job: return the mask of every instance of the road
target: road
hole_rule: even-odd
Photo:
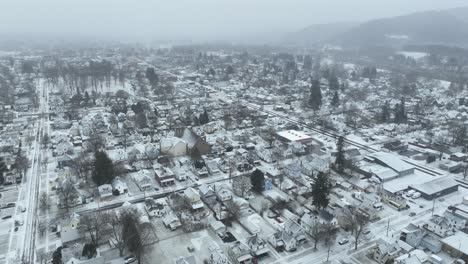
[[[37,223],[39,190],[41,171],[41,161],[44,154],[41,148],[41,142],[44,134],[44,130],[48,127],[48,118],[43,114],[48,112],[48,90],[44,84],[43,79],[37,81],[37,92],[40,94],[39,99],[39,106],[36,113],[38,117],[35,127],[34,141],[31,143],[30,148],[29,158],[31,165],[24,179],[18,198],[17,204],[14,215],[14,220],[22,213],[18,205],[21,204],[26,210],[24,213],[24,224],[17,232],[10,235],[8,247],[9,257],[6,263],[18,263],[22,260],[28,263],[36,263],[35,255],[35,250]],[[12,231],[14,228],[15,222],[13,222]]]

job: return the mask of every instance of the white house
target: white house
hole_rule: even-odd
[[[111,198],[113,196],[112,189],[113,191],[112,185],[108,184],[105,184],[98,186],[98,189],[99,195],[101,199],[102,200]]]
[[[118,190],[119,194],[123,194],[128,192],[128,188],[127,183],[126,183],[119,178],[118,176],[114,178],[111,183],[113,190],[113,192]]]

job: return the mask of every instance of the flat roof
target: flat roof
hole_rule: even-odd
[[[454,187],[459,185],[459,183],[449,176],[445,176],[447,177],[440,178],[424,183],[416,185],[411,185],[411,189],[412,188],[422,193],[424,193],[428,195],[432,195],[442,191],[446,189]]]
[[[299,142],[304,142],[311,141],[312,139],[312,137],[300,131],[294,130],[285,130],[287,131],[283,131],[277,132],[277,135],[286,139],[290,141]]]
[[[404,161],[397,156],[393,154],[384,152],[375,152],[377,153],[370,154],[368,157],[375,159],[380,161],[392,169],[398,172],[400,172],[410,170],[415,168],[414,166]]]
[[[468,255],[468,234],[465,233],[460,231],[458,231],[453,235],[445,238],[441,240],[441,242],[448,245],[456,250],[458,250],[463,253],[463,254]]]

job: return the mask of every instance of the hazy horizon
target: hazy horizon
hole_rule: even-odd
[[[325,3],[311,0],[276,1],[260,0],[255,1],[249,0],[226,1],[220,0],[133,1],[123,0],[93,0],[69,1],[57,0],[33,1],[29,0],[18,0],[18,1],[2,3],[0,14],[0,34],[15,34],[37,36],[58,36],[63,37],[109,39],[128,41],[180,40],[189,41],[249,41],[270,40],[282,35],[299,30],[311,25],[347,21],[359,21],[438,9],[448,9],[467,5],[466,1],[460,0],[437,1],[433,0],[392,1],[358,0],[354,1],[338,0],[330,0]]]

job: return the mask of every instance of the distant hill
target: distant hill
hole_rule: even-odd
[[[309,45],[321,43],[326,42],[332,38],[349,30],[356,26],[360,24],[357,22],[340,22],[342,23],[321,24],[313,25],[303,29],[297,32],[290,34],[283,39],[283,44],[300,45]]]
[[[422,12],[402,16],[373,20],[356,25],[352,27],[340,32],[332,27],[327,37],[322,31],[319,36],[320,42],[326,42],[348,46],[361,46],[401,45],[422,44],[432,44],[451,45],[468,46],[468,7],[447,10]],[[314,31],[305,29],[296,33],[295,39],[309,39],[313,40]],[[326,39],[320,39],[321,36],[326,36]],[[326,31],[326,26],[321,28]]]

